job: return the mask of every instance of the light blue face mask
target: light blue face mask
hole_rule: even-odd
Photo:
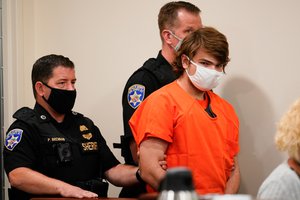
[[[178,51],[181,46],[181,45],[183,41],[183,39],[182,39],[177,36],[171,31],[170,30],[171,35],[175,37],[178,41],[177,45],[174,47],[173,47],[176,52]]]

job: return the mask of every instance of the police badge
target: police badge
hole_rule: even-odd
[[[15,147],[21,140],[23,131],[22,129],[14,129],[10,131],[7,135],[5,141],[5,146],[8,150],[12,151]]]
[[[135,84],[130,87],[129,87],[127,95],[127,99],[130,106],[135,109],[140,105],[144,98],[145,94],[145,87],[143,85],[137,84]]]

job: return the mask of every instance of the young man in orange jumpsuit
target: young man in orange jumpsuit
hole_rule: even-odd
[[[165,175],[165,171],[156,163],[166,155],[169,168],[179,166],[189,167],[192,171],[196,191],[200,194],[217,193],[221,194],[228,193],[236,193],[239,187],[240,177],[237,156],[239,149],[238,139],[239,133],[239,123],[238,118],[232,106],[226,101],[212,91],[218,84],[225,71],[225,67],[229,61],[228,57],[229,53],[227,40],[225,36],[214,28],[206,27],[196,31],[185,38],[179,50],[174,66],[178,79],[153,93],[141,104],[134,114],[130,121],[130,125],[136,142],[139,148],[140,156],[140,169],[141,176],[153,189],[157,190],[161,181]],[[148,191],[152,191],[149,186]]]

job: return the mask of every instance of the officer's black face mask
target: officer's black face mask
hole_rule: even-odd
[[[43,84],[52,90],[49,96],[48,101],[43,95],[43,99],[57,112],[61,114],[65,114],[71,111],[75,103],[76,95],[76,90],[65,90],[54,88],[51,87],[44,83]]]

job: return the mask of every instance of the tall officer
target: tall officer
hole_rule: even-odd
[[[122,157],[123,155],[126,164],[137,165],[137,147],[134,141],[128,122],[135,110],[146,97],[159,88],[175,80],[176,77],[172,70],[172,64],[175,59],[176,53],[180,46],[183,38],[187,36],[190,33],[203,26],[200,16],[200,9],[194,5],[190,3],[182,1],[178,1],[176,2],[170,2],[164,5],[160,10],[158,17],[158,23],[162,44],[162,48],[159,52],[157,58],[150,58],[136,71],[129,78],[123,91],[122,99],[123,115],[124,135],[121,136],[121,145],[115,144],[115,147],[122,147]],[[131,187],[123,188],[120,194],[120,197],[136,197],[141,193],[146,191],[144,186],[140,184],[140,187]]]
[[[79,198],[88,197],[107,196],[108,185],[104,178],[116,186],[126,186],[139,183],[136,177],[137,167],[133,166],[120,164],[108,147],[105,140],[98,129],[90,119],[79,113],[71,111],[75,102],[76,96],[75,81],[76,83],[75,71],[73,62],[66,57],[59,55],[47,55],[37,60],[33,66],[32,73],[32,83],[34,95],[36,102],[34,109],[24,107],[18,110],[13,116],[16,119],[7,131],[4,150],[4,166],[10,182],[11,186],[9,193],[10,199],[25,200],[38,195],[51,195],[65,197],[74,197]]]

